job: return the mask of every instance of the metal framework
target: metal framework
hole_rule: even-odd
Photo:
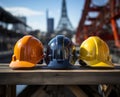
[[[79,23],[76,34],[76,42],[79,44],[88,37],[92,35],[95,35],[100,37],[104,40],[107,41],[111,40],[116,41],[114,42],[116,47],[120,47],[120,34],[118,32],[118,26],[116,22],[120,17],[120,1],[118,0],[110,0],[105,4],[107,5],[99,6],[93,4],[92,0],[86,0],[85,2],[84,9],[82,15],[82,17]],[[93,13],[94,12],[99,14],[95,17],[92,17],[88,14],[91,12]],[[89,22],[87,21],[92,22],[89,25],[85,24],[86,21]]]
[[[62,3],[61,16],[56,30],[58,31],[65,30],[63,29],[67,30],[65,29],[73,31],[73,27],[68,17],[67,12],[66,2],[67,1],[63,0]]]

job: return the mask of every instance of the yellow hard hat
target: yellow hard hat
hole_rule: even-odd
[[[14,49],[14,53],[12,57],[12,60],[9,66],[14,69],[25,68],[31,68],[35,66],[40,60],[42,60],[44,55],[43,54],[43,46],[41,42],[36,38],[30,35],[27,35],[25,36],[19,40],[17,42],[15,45]]]
[[[113,68],[114,66],[111,61],[110,53],[109,52],[109,48],[108,46],[103,40],[96,36],[92,36],[90,37],[84,41],[83,42],[80,47],[80,54],[79,59],[84,61],[88,66],[93,67],[104,67]]]

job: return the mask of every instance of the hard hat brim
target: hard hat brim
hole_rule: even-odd
[[[15,69],[30,69],[36,66],[35,65],[35,64],[29,62],[23,61],[12,61],[9,66],[10,68]]]
[[[93,65],[88,65],[91,67],[95,67],[98,68],[96,67],[101,68],[114,68],[114,64],[111,63],[113,62],[109,62],[108,61],[104,62],[99,62]]]
[[[75,67],[67,61],[69,60],[60,61],[56,61],[58,60],[54,59],[51,61],[50,62],[47,67],[50,69],[71,69]]]

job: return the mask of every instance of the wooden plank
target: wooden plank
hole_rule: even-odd
[[[68,85],[67,87],[74,93],[76,97],[88,97],[88,95],[81,89],[79,89],[81,88],[76,85]]]
[[[16,97],[16,85],[0,85],[0,97]]]
[[[0,97],[6,97],[6,89],[5,85],[0,85]]]
[[[32,94],[31,97],[55,97],[53,96],[48,95],[48,93],[46,93],[46,92],[43,87],[44,87],[46,86],[42,86],[40,87],[39,88],[39,89],[35,91],[36,92]],[[22,95],[21,97],[23,97]],[[28,97],[30,97],[29,95]],[[26,97],[26,96],[25,95],[25,97]]]
[[[38,85],[28,85],[20,94],[19,93],[17,97],[32,97],[30,96],[36,92],[36,90],[37,90],[41,87]]]
[[[6,97],[16,97],[16,85],[6,85]]]
[[[44,69],[36,68],[32,70],[13,70],[6,65],[0,65],[0,83],[1,85],[8,84],[23,84],[44,85],[71,85],[88,84],[120,84],[120,68],[119,66],[114,69],[92,69],[84,68],[69,70],[56,70]]]
[[[85,93],[90,97],[104,97],[100,95],[98,89],[98,85],[79,85],[79,86],[84,92]]]

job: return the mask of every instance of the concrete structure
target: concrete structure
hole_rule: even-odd
[[[13,30],[14,30],[21,33],[22,31],[22,33],[26,33],[26,26],[22,24],[21,24],[17,23],[19,24],[14,24],[13,26]],[[16,17],[26,24],[27,20],[25,16],[21,16],[23,17]]]
[[[49,33],[53,33],[54,31],[54,19],[52,18],[48,18],[47,21],[47,32]]]
[[[47,26],[47,32],[49,33],[53,33],[54,31],[54,18],[49,18],[49,14],[47,9],[46,14]]]

